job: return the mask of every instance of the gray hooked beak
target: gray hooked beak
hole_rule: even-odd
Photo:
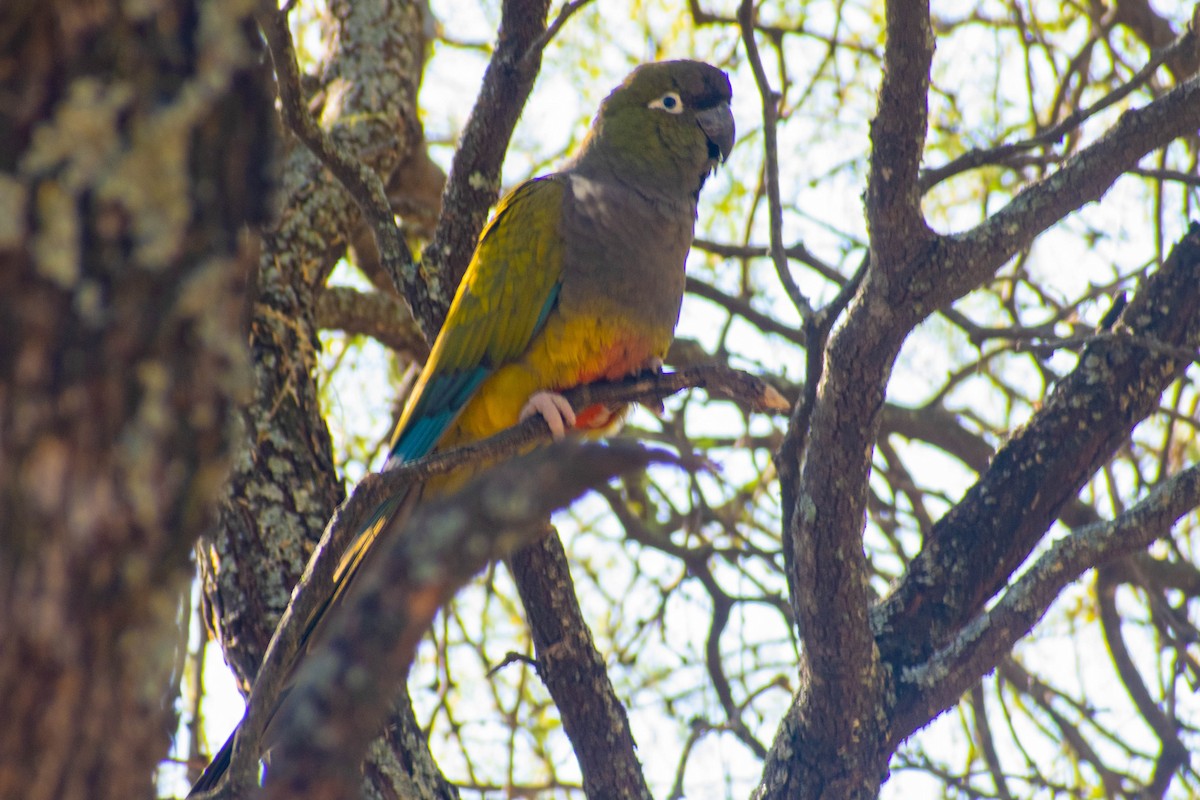
[[[735,140],[735,124],[731,109],[727,102],[722,102],[717,106],[697,112],[696,116],[698,124],[708,140],[710,160],[724,162],[729,155]]]

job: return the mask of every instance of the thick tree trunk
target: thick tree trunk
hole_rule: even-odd
[[[0,90],[7,99],[0,109],[0,637],[0,798],[104,799],[154,796],[154,767],[167,754],[173,725],[173,678],[180,646],[178,616],[190,578],[189,553],[228,469],[230,410],[246,389],[244,286],[250,263],[240,232],[264,218],[273,135],[270,100],[245,2],[162,0],[153,16],[132,16],[130,4],[101,1],[6,4],[0,23]]]

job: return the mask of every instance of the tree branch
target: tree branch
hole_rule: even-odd
[[[998,451],[986,473],[938,524],[903,579],[871,614],[883,656],[897,669],[918,665],[949,643],[1022,562],[1066,504],[1143,417],[1155,409],[1160,393],[1189,363],[1134,343],[1133,337],[1148,337],[1170,346],[1194,347],[1200,343],[1200,224],[1194,224],[1163,265],[1125,309],[1113,330],[1118,336],[1085,348],[1076,369],[1060,382],[1042,409]],[[912,637],[920,630],[920,644]],[[901,706],[912,701],[900,697]]]
[[[725,258],[756,258],[770,255],[770,247],[750,245],[736,245],[697,238],[693,242],[693,249],[703,251]],[[787,259],[795,259],[808,266],[827,280],[840,286],[846,283],[846,277],[832,266],[817,257],[803,243],[799,242],[783,249]]]
[[[281,114],[286,125],[337,178],[350,194],[373,231],[381,263],[402,296],[407,298],[414,309],[426,303],[427,288],[421,279],[408,247],[395,223],[393,210],[386,194],[383,182],[375,170],[357,156],[339,147],[329,133],[319,126],[309,112],[300,85],[300,76],[286,12],[278,10],[274,2],[262,3],[257,19],[268,43],[277,80]]]
[[[806,340],[802,331],[782,323],[774,317],[758,311],[746,300],[728,295],[714,287],[688,275],[686,279],[686,291],[703,298],[723,308],[730,313],[743,318],[765,333],[773,333],[802,346]]]
[[[1148,0],[1116,0],[1113,9],[1113,23],[1128,27],[1149,47],[1155,50],[1169,46],[1175,36],[1170,22],[1155,11]],[[1173,52],[1167,63],[1175,80],[1180,81],[1194,74],[1200,67],[1200,50],[1194,43],[1191,48]],[[1193,5],[1192,22],[1186,33],[1191,33],[1195,42],[1196,29],[1200,27],[1200,11]]]
[[[550,529],[549,536],[515,551],[507,561],[518,588],[536,648],[537,671],[559,711],[566,732],[580,766],[585,797],[651,800],[639,760],[625,709],[610,682],[603,656],[598,652],[578,603],[566,556],[557,533]]]
[[[1119,580],[1113,569],[1106,565],[1096,572],[1096,596],[1102,631],[1118,675],[1138,712],[1160,741],[1160,755],[1151,784],[1146,794],[1151,797],[1162,797],[1179,766],[1189,759],[1189,750],[1179,738],[1179,725],[1156,704],[1138,670],[1125,642],[1121,629],[1121,619],[1116,600],[1116,591]],[[1187,496],[1189,488],[1193,507],[1200,503],[1200,492],[1195,489],[1200,482],[1194,476],[1190,484],[1179,487],[1178,494]],[[1192,467],[1190,472],[1199,471],[1200,467]]]
[[[307,139],[341,167],[326,169],[308,145],[289,148],[280,181],[281,206],[276,223],[262,234],[250,343],[255,381],[253,401],[242,408],[241,451],[221,506],[218,530],[204,550],[205,608],[244,687],[252,682],[294,584],[344,490],[334,468],[328,429],[321,417],[314,379],[316,297],[352,230],[365,218],[354,202],[370,201],[374,178],[354,162],[363,162],[382,174],[391,174],[421,139],[414,101],[425,46],[419,23],[419,2],[330,1],[328,18],[334,31],[322,74],[338,87],[337,103],[327,103],[322,119],[334,144],[323,134]],[[406,748],[401,761],[374,750],[372,778],[385,794],[401,780],[420,798],[445,797],[445,786],[422,739]],[[313,124],[299,89],[291,40],[283,18],[267,3],[258,14],[264,37],[271,40],[281,101],[295,128]],[[232,776],[242,789],[257,783],[256,757],[242,758],[243,772]],[[394,228],[386,201],[374,203],[372,226],[387,231]],[[337,171],[363,182],[353,198]],[[274,116],[271,102],[262,109]]]
[[[418,644],[439,608],[485,564],[537,539],[546,533],[545,518],[594,485],[653,463],[675,460],[664,451],[649,451],[634,443],[615,442],[607,446],[565,441],[487,471],[451,497],[419,507],[401,533],[379,543],[384,549],[356,581],[352,592],[330,620],[325,643],[307,656],[276,722],[280,736],[264,788],[265,798],[342,798],[355,795],[361,780],[359,766],[368,741],[380,732],[389,703],[380,700],[397,696]]]
[[[837,313],[855,295],[848,320],[826,348],[823,341],[834,314],[822,315],[823,333],[808,336],[807,400],[797,410],[777,459],[782,486],[783,548],[792,604],[803,645],[800,668],[802,685],[768,756],[760,787],[766,797],[796,796],[820,784],[831,797],[873,797],[886,762],[886,724],[879,718],[887,683],[869,623],[869,571],[861,539],[870,464],[887,379],[901,336],[887,321],[905,316],[894,307],[892,285],[925,253],[933,237],[921,213],[917,179],[927,128],[927,98],[933,41],[926,0],[894,0],[886,5],[887,39],[877,115],[871,126],[872,157],[866,197],[871,250],[856,278],[838,295]]]
[[[975,618],[956,633],[951,641],[917,666],[903,668],[900,679],[902,685],[893,738],[896,743],[956,702],[964,690],[997,665],[1016,643],[1032,629],[1065,587],[1091,568],[1141,550],[1168,533],[1174,522],[1200,505],[1200,466],[1192,466],[1155,487],[1143,501],[1111,521],[1102,521],[1079,528],[1054,543],[1003,595],[993,607]]]
[[[741,0],[738,11],[738,18],[742,39],[761,99],[763,125],[766,187],[768,203],[770,244],[768,250],[781,284],[789,298],[802,317],[812,316],[813,308],[801,292],[790,270],[782,241],[782,207],[779,184],[779,165],[777,139],[778,105],[780,96],[772,90],[760,57],[754,31],[755,5],[753,0]]]
[[[958,174],[987,165],[1007,163],[1024,155],[1030,150],[1060,143],[1063,138],[1101,111],[1119,102],[1148,81],[1162,64],[1181,54],[1195,51],[1197,34],[1189,28],[1167,46],[1153,53],[1151,59],[1126,82],[1086,108],[1076,110],[1058,123],[1034,136],[1022,141],[984,149],[975,149],[964,153],[942,166],[922,171],[919,181],[920,192],[924,194],[939,183]]]
[[[893,0],[886,4],[886,36],[882,82],[876,116],[871,124],[871,158],[866,198],[866,210],[871,239],[872,270],[890,271],[893,265],[907,263],[930,237],[921,209],[918,173],[927,132],[928,95],[934,40],[929,18],[928,0]]]
[[[917,281],[931,280],[936,275],[937,286],[912,301],[930,310],[945,305],[988,279],[1010,256],[1028,246],[1037,235],[1083,205],[1099,199],[1118,177],[1132,169],[1145,154],[1200,127],[1200,75],[1143,107],[1125,112],[1107,133],[1067,161],[1059,171],[1023,189],[1011,202],[973,229],[961,235],[944,239],[945,251],[912,277]]]
[[[411,354],[415,358],[424,358],[428,353],[429,347],[413,320],[410,311],[399,298],[379,291],[364,292],[344,286],[328,286],[316,296],[315,321],[318,328],[326,330],[340,330],[348,334],[369,336],[398,352]]]
[[[508,460],[532,446],[549,442],[552,436],[543,418],[536,415],[493,437],[442,453],[438,453],[385,472],[366,476],[332,516],[264,655],[238,736],[229,769],[230,783],[236,796],[255,782],[263,732],[277,710],[282,690],[292,673],[312,618],[334,591],[334,575],[343,554],[374,511],[390,499],[437,475],[443,475],[465,465]],[[684,388],[705,388],[711,396],[738,400],[764,411],[785,411],[787,405],[780,394],[755,377],[720,365],[707,365],[672,373],[657,374],[616,382],[606,382],[581,386],[563,393],[577,411],[597,403],[618,405],[636,402],[656,402]]]

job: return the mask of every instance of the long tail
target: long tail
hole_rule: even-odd
[[[347,590],[375,550],[373,545],[385,531],[402,526],[422,493],[416,488],[407,490],[389,499],[379,507],[343,554],[334,576],[334,586],[332,592],[313,613],[309,619],[294,661],[290,669],[293,676],[304,657],[319,641],[324,621],[330,617],[331,610],[340,603]],[[238,725],[188,792],[188,798],[216,787],[230,766],[235,735],[241,729]],[[272,739],[269,722],[263,737],[263,750],[269,749]],[[283,702],[288,692],[287,687],[281,692],[279,704]],[[272,720],[279,711],[278,705],[272,712]]]
[[[187,798],[215,788],[229,767],[232,755],[235,736],[240,728],[240,723],[230,735],[189,791]]]

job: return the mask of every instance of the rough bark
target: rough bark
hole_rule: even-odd
[[[153,797],[155,766],[166,756],[173,730],[173,669],[179,647],[178,614],[187,597],[190,549],[204,527],[230,461],[229,418],[247,388],[245,285],[253,257],[240,233],[265,218],[273,140],[269,96],[247,2],[161,2],[151,18],[128,4],[101,1],[7,4],[0,26],[4,104],[0,111],[0,483],[0,700],[6,720],[0,732],[0,798],[96,798]]]
[[[1164,264],[1129,303],[1110,332],[1105,332],[1081,354],[1079,365],[1059,383],[1040,411],[1000,449],[980,479],[934,529],[902,580],[874,611],[873,621],[882,655],[896,675],[925,662],[935,650],[948,646],[1008,581],[1087,480],[1114,455],[1136,424],[1156,409],[1161,393],[1185,370],[1200,343],[1200,225],[1195,224]],[[929,687],[902,681],[898,688],[896,742],[930,719]],[[946,702],[944,685],[939,687],[940,706]]]

